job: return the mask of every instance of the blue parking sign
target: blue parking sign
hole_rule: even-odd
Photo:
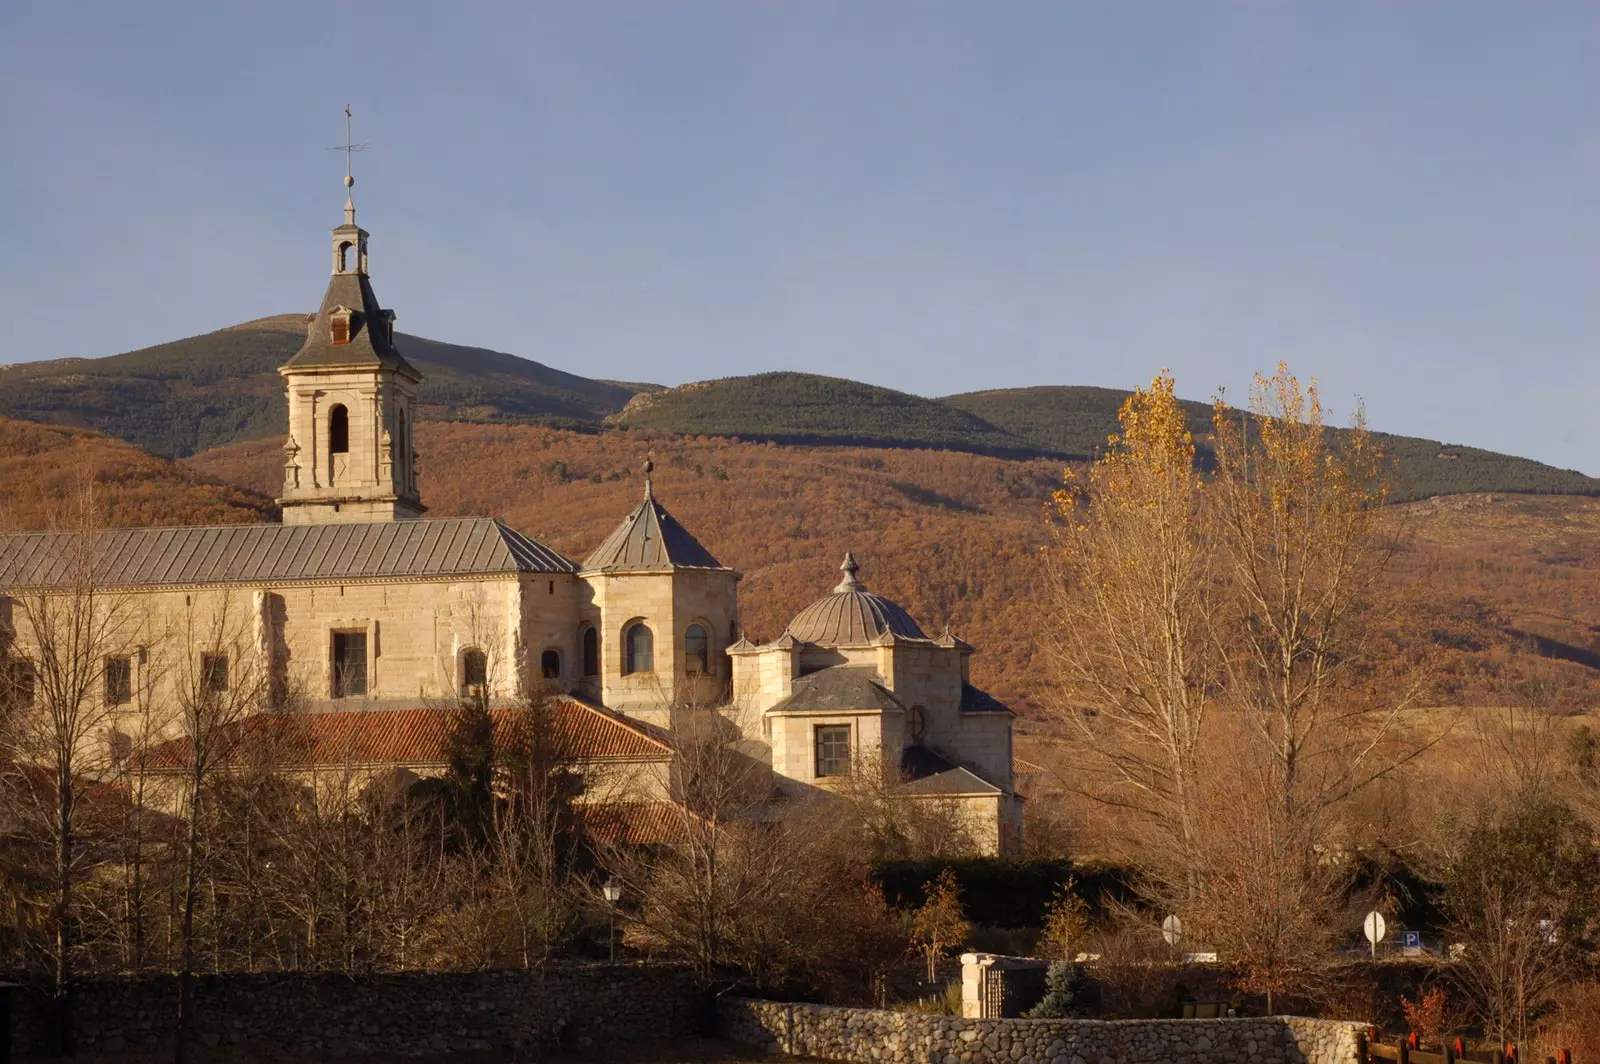
[[[1420,939],[1420,932],[1416,931],[1405,931],[1403,934],[1403,945],[1407,948],[1420,948],[1421,944]]]

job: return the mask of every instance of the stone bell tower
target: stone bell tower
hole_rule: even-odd
[[[353,197],[347,194],[344,223],[332,230],[332,276],[319,311],[308,319],[307,339],[296,355],[278,370],[286,382],[290,434],[284,446],[284,481],[280,499],[285,524],[387,521],[419,517],[425,510],[418,492],[413,436],[417,389],[423,377],[394,347],[394,311],[380,308],[368,277],[368,232],[356,225]],[[346,189],[355,183],[347,171]]]

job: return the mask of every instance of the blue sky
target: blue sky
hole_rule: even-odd
[[[0,16],[0,362],[110,354],[274,313],[314,308],[326,281],[326,230],[340,220],[344,104],[356,110],[358,216],[372,234],[373,283],[405,332],[506,350],[586,375],[671,383],[787,367],[855,378],[927,395],[1052,382],[1130,387],[1169,365],[1186,396],[1243,395],[1252,373],[1287,358],[1342,415],[1360,395],[1374,427],[1503,450],[1600,475],[1600,90],[1600,4],[1551,1],[1054,0],[1048,3],[833,0],[531,4],[6,2]]]

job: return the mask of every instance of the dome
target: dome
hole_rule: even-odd
[[[825,646],[847,646],[869,644],[890,637],[923,640],[927,638],[914,620],[896,603],[868,591],[856,576],[858,568],[852,554],[847,553],[841,568],[845,575],[832,592],[803,609],[788,625],[787,632],[794,640]]]

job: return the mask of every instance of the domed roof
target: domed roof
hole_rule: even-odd
[[[847,553],[841,568],[845,575],[832,592],[803,609],[788,625],[787,633],[796,640],[824,646],[848,646],[868,644],[890,637],[923,640],[927,638],[915,621],[896,603],[868,591],[856,576],[858,568],[852,554]]]

